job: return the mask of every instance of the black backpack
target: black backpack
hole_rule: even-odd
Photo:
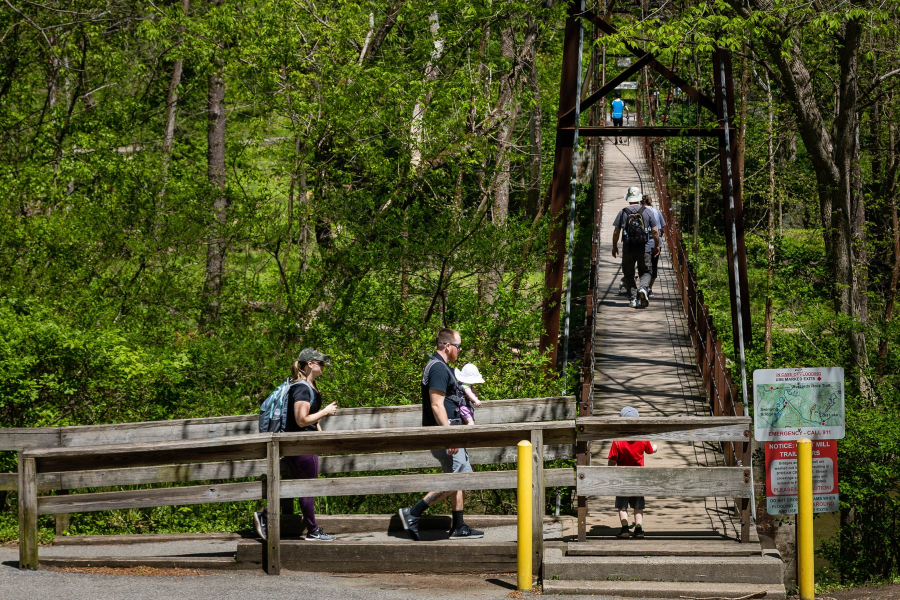
[[[624,249],[631,252],[643,252],[649,239],[649,233],[650,229],[647,225],[644,215],[647,207],[642,206],[638,211],[632,212],[626,212],[626,217],[624,227]]]

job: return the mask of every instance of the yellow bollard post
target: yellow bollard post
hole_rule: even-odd
[[[800,438],[797,443],[798,501],[797,534],[798,568],[798,578],[801,600],[814,600],[815,595],[813,533],[813,495],[812,472],[812,443],[810,439]]]
[[[530,592],[532,587],[532,444],[528,441],[520,441],[518,445],[517,464],[517,558],[518,567],[517,590]]]

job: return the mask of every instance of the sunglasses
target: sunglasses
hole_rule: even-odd
[[[452,343],[448,342],[447,345],[456,347],[456,348],[460,353],[462,348],[461,343]]]

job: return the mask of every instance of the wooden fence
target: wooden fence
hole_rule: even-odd
[[[552,448],[566,448],[571,459],[575,442],[616,439],[651,439],[705,441],[737,441],[749,438],[749,418],[695,417],[629,420],[588,417],[555,421],[497,424],[442,428],[410,427],[234,436],[211,440],[192,440],[25,450],[20,454],[18,479],[20,543],[20,568],[38,568],[37,521],[38,515],[266,499],[270,519],[264,564],[269,573],[280,572],[280,500],[284,498],[484,489],[515,489],[517,472],[509,470],[459,474],[371,475],[310,480],[281,480],[280,457],[313,453],[343,458],[346,471],[362,470],[399,469],[398,465],[435,466],[430,449],[460,447],[472,449],[472,456],[484,451],[491,460],[509,455],[523,438],[533,443],[533,563],[539,567],[543,554],[542,528],[545,487],[575,486],[579,495],[629,495],[639,488],[644,495],[749,497],[749,470],[731,467],[672,470],[587,467],[543,469]],[[261,460],[265,480],[48,496],[38,496],[41,478],[57,479],[71,486],[99,482],[106,486],[170,482],[175,472],[180,482],[223,480],[244,478],[261,472],[246,467]],[[749,541],[749,520],[742,526],[741,541]],[[571,398],[564,398],[560,404],[571,405]]]
[[[384,475],[281,481],[280,457],[290,455],[348,453],[354,456],[380,455],[380,469],[396,469],[411,462],[408,453],[420,453],[416,467],[435,467],[430,449],[459,447],[499,450],[500,457],[524,439],[533,443],[534,562],[539,565],[543,555],[542,528],[545,486],[574,486],[575,474],[571,468],[544,470],[545,448],[568,447],[568,457],[573,455],[574,420],[440,428],[410,427],[275,434],[255,434],[215,440],[199,440],[24,450],[20,456],[18,477],[20,569],[33,569],[38,567],[37,517],[49,514],[266,499],[270,518],[264,563],[269,574],[280,573],[280,502],[283,498],[483,489],[515,489],[516,471],[487,471],[459,474]],[[206,469],[211,464],[223,480],[247,477],[246,465],[255,461],[265,461],[264,481],[256,481],[49,496],[38,496],[38,482],[42,475],[75,481],[103,481],[105,486],[133,484],[136,473],[145,482],[153,468],[163,475],[152,483],[167,481],[177,471],[184,482],[209,479]]]

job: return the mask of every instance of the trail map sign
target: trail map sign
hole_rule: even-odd
[[[792,441],[767,443],[765,446],[766,466],[766,486],[767,504],[766,509],[769,514],[797,514],[798,506],[797,443]],[[837,440],[812,441],[813,513],[834,512],[839,510],[837,454]]]
[[[823,368],[771,369],[756,370],[753,374],[755,440],[764,442],[793,441],[806,437],[813,440],[842,439],[845,433],[844,410],[844,369],[839,367]]]

